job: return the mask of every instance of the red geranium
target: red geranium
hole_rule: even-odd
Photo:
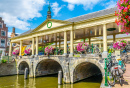
[[[122,32],[126,32],[128,34],[130,31],[130,0],[118,0],[117,5],[118,11],[115,11],[115,15],[117,16],[117,20],[116,18],[115,22],[117,25],[121,25],[122,27]]]

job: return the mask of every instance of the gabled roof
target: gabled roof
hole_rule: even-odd
[[[28,34],[32,32],[32,30],[29,30],[25,32],[19,35],[19,36],[22,35]]]
[[[49,21],[51,21],[63,23],[67,24],[68,23],[81,21],[90,19],[103,16],[111,14],[115,14],[113,13],[118,9],[115,7],[111,8],[103,10],[102,10],[95,12],[83,15],[76,17],[68,19],[63,21],[63,20],[49,19],[46,20],[37,27],[35,29],[31,30],[28,31],[21,34],[22,35],[28,34],[32,32],[36,31],[44,25]]]
[[[49,21],[57,22],[67,24],[71,22],[67,21],[59,20],[53,19],[48,19],[46,20],[37,27],[35,29],[31,30],[29,30],[19,35],[19,36],[22,35],[28,34],[37,30],[44,25]]]
[[[118,9],[115,7],[111,8],[103,10],[102,10],[95,12],[83,15],[76,17],[65,20],[65,21],[76,22],[90,19],[103,16],[111,14],[112,14]]]

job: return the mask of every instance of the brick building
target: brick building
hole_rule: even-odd
[[[5,51],[7,54],[8,52],[8,50],[6,50],[7,46],[8,36],[8,26],[7,28],[5,23],[4,25],[4,22],[0,16],[0,52]]]

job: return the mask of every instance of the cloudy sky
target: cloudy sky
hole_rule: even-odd
[[[47,11],[48,7],[48,2],[50,1],[51,4],[52,18],[53,19],[65,20],[70,18],[86,14],[101,10],[113,7],[116,5],[116,1],[118,0],[0,0],[0,17],[4,20],[6,25],[7,25],[9,32],[9,37],[12,31],[12,27],[15,27],[17,33],[22,33],[28,30],[36,28],[39,25],[46,20]]]

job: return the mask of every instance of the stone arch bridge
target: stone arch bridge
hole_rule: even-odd
[[[57,56],[48,56],[50,57],[44,56],[40,56],[34,57],[28,56],[24,56],[19,59],[15,60],[17,61],[17,74],[24,74],[24,69],[27,67],[29,70],[29,77],[35,77],[49,75],[53,74],[57,74],[60,69],[63,73],[63,81],[66,83],[73,83],[81,80],[91,76],[96,75],[101,73],[103,77],[104,75],[104,61],[103,61],[98,57],[91,55],[87,55],[89,56],[79,57],[73,57]]]

